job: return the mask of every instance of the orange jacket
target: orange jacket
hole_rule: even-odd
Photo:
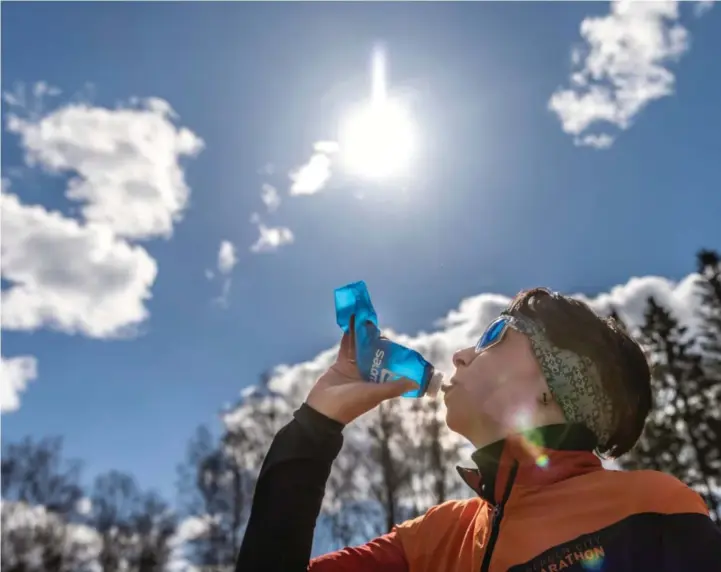
[[[296,413],[296,420],[283,430],[291,435],[279,435],[270,451],[259,480],[250,521],[238,559],[237,571],[269,570],[327,572],[589,572],[660,572],[721,571],[721,530],[709,519],[707,509],[698,495],[672,476],[652,471],[621,472],[604,469],[592,450],[595,444],[591,432],[581,426],[552,425],[533,432],[546,446],[531,445],[528,436],[517,436],[479,450],[473,456],[479,469],[458,469],[465,481],[479,494],[476,499],[448,502],[432,508],[424,515],[395,527],[393,531],[358,547],[347,548],[309,561],[311,539],[330,465],[340,446],[333,436],[339,427],[306,406]],[[286,512],[286,520],[278,519],[277,503],[285,501],[301,513]],[[280,471],[283,464],[288,471],[295,462],[293,477]]]

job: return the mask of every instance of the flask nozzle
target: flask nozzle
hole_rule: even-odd
[[[436,397],[440,389],[443,382],[444,377],[443,373],[439,372],[435,372],[432,376],[429,382],[425,395],[431,398]]]

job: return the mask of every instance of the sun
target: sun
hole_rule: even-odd
[[[341,159],[348,170],[359,176],[377,179],[383,179],[398,175],[406,174],[410,168],[415,149],[415,132],[413,123],[407,111],[397,103],[391,100],[371,101],[350,114],[342,126],[340,136],[340,145]]]
[[[410,111],[400,99],[391,97],[387,94],[385,86],[385,69],[383,53],[378,49],[373,56],[372,94],[370,99],[351,111],[340,124],[339,131],[340,155],[344,168],[353,174],[364,178],[383,179],[406,175],[410,172],[416,151],[417,139],[416,128]]]

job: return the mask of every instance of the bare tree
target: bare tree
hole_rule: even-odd
[[[179,468],[180,482],[180,492],[186,515],[196,517],[206,522],[207,526],[202,535],[189,541],[192,553],[191,558],[195,564],[206,566],[223,566],[231,564],[235,555],[232,551],[232,537],[233,533],[228,524],[233,515],[232,500],[232,490],[228,459],[224,454],[221,444],[214,438],[206,427],[200,427],[189,444],[186,463]]]
[[[275,435],[290,418],[290,406],[285,397],[272,390],[269,386],[271,377],[266,372],[257,385],[246,390],[234,408],[223,417],[225,431],[221,438],[221,450],[226,461],[229,481],[230,497],[230,509],[229,522],[231,533],[231,552],[236,555],[240,546],[241,534],[248,517],[254,488],[262,461]]]
[[[254,456],[253,443],[248,437],[244,428],[238,427],[231,431],[226,431],[222,438],[223,453],[227,461],[227,469],[229,478],[228,487],[229,485],[230,510],[229,519],[231,542],[231,551],[235,556],[240,548],[241,532],[248,517],[256,476],[249,466],[250,458]]]
[[[403,503],[404,496],[410,489],[413,461],[416,457],[415,447],[404,427],[404,414],[397,400],[382,403],[369,417],[367,425],[368,451],[364,458],[368,480],[368,492],[371,499],[376,502],[381,514],[378,533],[390,531],[394,525],[417,512],[417,507]]]
[[[142,494],[135,513],[131,516],[131,528],[136,539],[134,554],[131,558],[131,567],[139,572],[160,572],[166,569],[169,560],[171,548],[170,541],[177,528],[177,518],[163,499],[153,492]]]
[[[331,550],[361,542],[372,535],[374,530],[373,519],[377,520],[377,511],[370,505],[367,493],[367,481],[359,470],[362,466],[363,449],[350,434],[346,439],[343,448],[334,463],[327,483],[322,512],[322,521],[326,526],[331,546],[327,548]]]
[[[42,572],[48,570],[63,572],[81,572],[89,567],[96,555],[93,551],[93,538],[78,522],[77,504],[82,497],[82,490],[79,484],[80,464],[75,461],[66,461],[62,455],[62,441],[58,438],[37,441],[27,438],[19,443],[8,445],[5,449],[2,460],[2,570],[16,572]]]
[[[1,465],[2,483],[2,498],[21,501],[30,505],[43,505],[48,511],[68,516],[75,516],[77,504],[83,495],[79,482],[81,467],[80,461],[64,459],[62,455],[62,438],[46,438],[37,442],[28,437],[16,444],[9,444],[3,453]]]
[[[98,476],[95,480],[91,497],[92,509],[89,522],[102,537],[102,547],[100,557],[100,566],[103,572],[115,572],[126,567],[131,560],[133,548],[133,540],[132,520],[138,509],[140,494],[135,480],[129,475],[116,471],[112,471]]]
[[[445,421],[445,410],[440,399],[422,399],[413,404],[413,409],[415,426],[413,431],[416,442],[415,455],[408,461],[414,461],[415,495],[418,500],[418,512],[424,512],[430,507],[450,499],[466,496],[465,486],[459,478],[455,467],[460,459],[462,448],[461,439],[449,430]]]
[[[208,566],[232,566],[239,548],[241,536],[248,517],[258,470],[274,436],[290,417],[289,405],[283,397],[268,388],[269,376],[265,375],[258,385],[246,390],[238,403],[223,415],[224,431],[216,440],[207,428],[200,428],[189,446],[186,462],[179,469],[180,478],[179,485],[185,514],[200,519],[207,524],[204,534],[190,541],[192,558],[196,564]]]

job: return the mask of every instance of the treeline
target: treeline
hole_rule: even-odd
[[[189,566],[232,567],[249,513],[258,470],[273,436],[290,418],[309,388],[294,386],[290,392],[274,393],[267,375],[257,385],[245,391],[236,406],[224,413],[222,435],[216,436],[206,428],[199,428],[189,444],[186,458],[178,469],[178,497],[171,503],[151,491],[145,491],[127,474],[112,472],[97,477],[88,488],[82,484],[80,462],[64,460],[60,439],[28,440],[4,446],[2,460],[2,572],[65,571],[140,572],[181,571]],[[658,300],[648,298],[642,323],[627,328],[645,347],[652,365],[656,406],[637,449],[618,461],[624,469],[650,468],[673,474],[702,494],[717,522],[721,522],[721,266],[717,251],[701,251],[698,255],[694,316],[674,316]],[[344,447],[331,472],[316,536],[316,552],[358,543],[389,530],[396,523],[423,513],[433,504],[470,495],[455,473],[455,464],[466,455],[464,442],[447,430],[440,401],[393,400],[358,420],[346,430]],[[442,355],[428,355],[431,361],[441,361]],[[425,353],[442,352],[432,346]]]
[[[648,298],[643,323],[635,335],[647,352],[653,373],[652,382],[656,401],[655,409],[646,425],[642,439],[630,454],[621,459],[621,465],[627,469],[653,469],[673,474],[701,494],[717,523],[721,523],[721,271],[718,252],[703,250],[697,254],[697,272],[702,276],[696,288],[695,321],[697,331],[693,331],[653,298]]]
[[[133,570],[139,572],[163,571],[170,560],[171,540],[177,529],[178,519],[167,503],[155,493],[142,491],[131,476],[114,471],[98,476],[90,488],[86,490],[81,484],[80,462],[63,460],[61,439],[54,438],[37,441],[27,438],[21,442],[4,446],[2,458],[2,505],[1,522],[2,532],[1,565],[4,572],[76,572],[96,570],[108,571]]]

